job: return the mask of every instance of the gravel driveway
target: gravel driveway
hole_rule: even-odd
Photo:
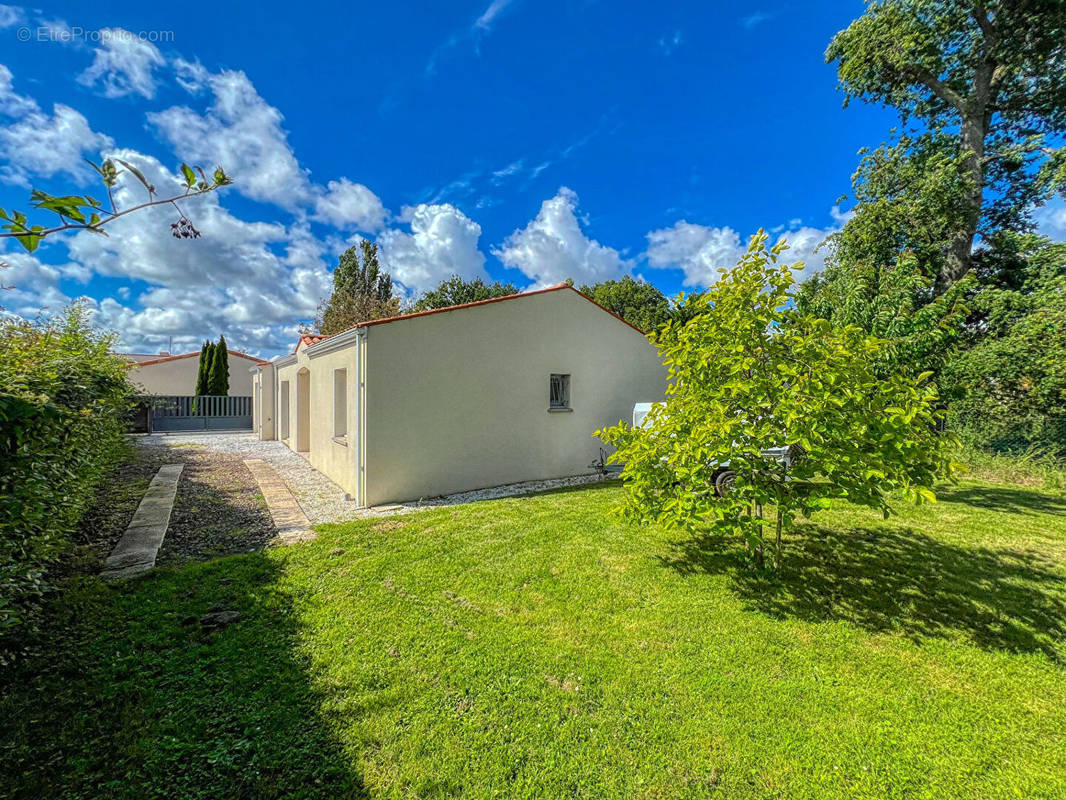
[[[224,433],[192,434],[176,433],[172,434],[155,434],[137,437],[137,441],[144,446],[182,447],[197,446],[214,453],[226,454],[243,459],[256,458],[269,462],[289,487],[312,524],[318,524],[393,515],[441,505],[452,505],[548,490],[596,482],[604,478],[595,474],[541,481],[531,481],[460,493],[423,501],[366,509],[357,507],[353,501],[346,500],[344,491],[306,461],[279,441],[261,441],[253,433]]]

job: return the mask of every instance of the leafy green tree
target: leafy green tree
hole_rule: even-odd
[[[213,350],[208,381],[208,394],[214,396],[228,396],[229,383],[228,350],[224,335],[221,335]]]
[[[932,283],[913,254],[907,253],[892,267],[881,267],[874,261],[845,266],[839,263],[833,264],[801,285],[796,298],[797,307],[802,314],[826,319],[836,327],[854,326],[883,340],[883,347],[877,359],[878,373],[885,376],[899,372],[917,373],[931,369],[937,375],[945,361],[951,358],[954,346],[962,339],[969,309],[966,300],[976,283],[972,275],[953,285],[942,295],[936,296]]]
[[[1032,207],[1066,186],[1066,152],[1058,144],[1066,130],[1066,58],[1062,55],[1066,33],[1066,0],[877,0],[868,4],[866,12],[833,38],[825,58],[837,64],[839,81],[846,103],[855,98],[897,108],[906,124],[923,132],[903,135],[865,158],[856,179],[859,203],[856,215],[845,227],[844,262],[855,263],[846,253],[862,246],[879,254],[878,265],[893,265],[903,249],[937,251],[930,261],[939,294],[970,270],[976,235],[988,239],[995,231],[1024,229]]]
[[[333,292],[320,306],[313,325],[322,335],[332,335],[365,321],[394,316],[399,313],[399,298],[394,296],[391,276],[380,268],[377,245],[363,239],[359,245],[351,247],[342,254],[333,274]]]
[[[467,281],[456,274],[440,283],[438,287],[423,294],[412,306],[412,310],[418,312],[447,307],[517,294],[518,290],[513,284],[496,282],[487,285],[480,277]]]
[[[210,341],[205,340],[202,347],[199,359],[195,395],[204,395],[208,394],[207,389],[214,346]]]
[[[829,237],[827,263],[848,268],[863,268],[886,274],[904,259],[908,268],[916,267],[932,286],[946,269],[948,247],[955,230],[965,224],[962,212],[969,195],[952,137],[928,132],[920,135],[904,135],[897,142],[866,152],[853,179],[854,213],[841,231]],[[946,290],[948,283],[942,282],[941,289]]]
[[[670,373],[667,401],[653,406],[644,426],[635,428],[623,423],[596,433],[616,449],[609,460],[622,464],[627,494],[619,512],[632,519],[698,531],[714,530],[742,535],[757,565],[764,560],[763,508],[775,507],[775,564],[780,564],[781,536],[799,514],[807,515],[838,497],[890,512],[889,497],[895,492],[912,501],[936,500],[931,486],[951,469],[935,431],[937,394],[924,376],[879,375],[876,366],[883,344],[854,327],[838,327],[792,310],[793,269],[779,260],[783,244],[767,249],[768,235],[759,231],[739,264],[706,292],[689,300],[703,309],[677,329],[669,322],[658,347]],[[788,448],[792,462],[766,452],[770,448]],[[733,487],[719,480],[726,465],[733,474]]]
[[[985,286],[973,296],[974,320],[970,333],[971,343],[946,363],[940,382],[947,397],[949,423],[969,441],[1003,450],[1022,450],[1034,445],[1052,450],[1056,456],[1066,456],[1066,262],[1066,245],[1029,234],[998,242],[997,253],[1009,266],[986,262]],[[996,272],[1009,276],[1009,282],[997,281]]]
[[[619,280],[610,280],[592,285],[584,285],[580,287],[580,292],[645,332],[652,332],[661,327],[669,317],[670,305],[667,299],[657,287],[643,280],[636,280],[628,275]]]

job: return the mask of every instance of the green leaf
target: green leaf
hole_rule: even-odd
[[[180,169],[185,179],[185,186],[190,189],[194,188],[196,183],[196,174],[190,166],[182,162]]]
[[[35,234],[27,234],[16,237],[17,241],[30,253],[34,252],[37,248],[41,237]]]
[[[94,162],[86,157],[84,160],[93,167],[95,171],[101,175],[102,177],[106,177],[104,170],[98,165]]]
[[[149,183],[141,171],[129,163],[121,159],[116,159],[139,180],[149,193],[150,195],[155,193],[155,187]]]
[[[214,185],[218,187],[232,184],[232,180],[226,175],[221,166],[216,168],[213,177]]]

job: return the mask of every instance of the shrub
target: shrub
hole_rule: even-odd
[[[110,352],[112,337],[92,331],[85,307],[76,304],[54,320],[30,322],[19,319],[0,320],[0,661],[8,660],[16,651],[12,635],[26,632],[49,586],[48,567],[69,547],[71,535],[104,478],[110,473],[123,448],[125,420],[134,391],[126,378],[128,366]]]

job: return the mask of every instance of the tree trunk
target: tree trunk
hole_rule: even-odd
[[[758,521],[758,542],[755,555],[756,566],[761,570],[765,565],[763,527],[762,523],[763,519],[763,508],[761,503],[755,505],[756,511],[756,517]]]
[[[961,117],[960,134],[960,152],[963,158],[963,177],[968,183],[968,198],[962,210],[958,228],[950,238],[945,264],[937,278],[936,287],[938,294],[945,291],[969,271],[971,263],[973,244],[977,234],[983,204],[985,143],[991,116],[988,110],[992,92],[993,63],[987,62],[975,72],[972,97],[958,108]]]
[[[982,208],[984,178],[983,161],[986,126],[981,118],[975,119],[971,116],[963,121],[961,133],[961,148],[964,155],[963,176],[969,184],[969,197],[962,211],[959,228],[954,232],[950,240],[945,263],[937,280],[937,292],[942,293],[964,276],[970,268],[974,240],[976,236]]]
[[[776,530],[776,534],[774,558],[774,564],[775,570],[780,570],[781,562],[781,547],[783,520],[782,510],[779,504],[777,509]]]

